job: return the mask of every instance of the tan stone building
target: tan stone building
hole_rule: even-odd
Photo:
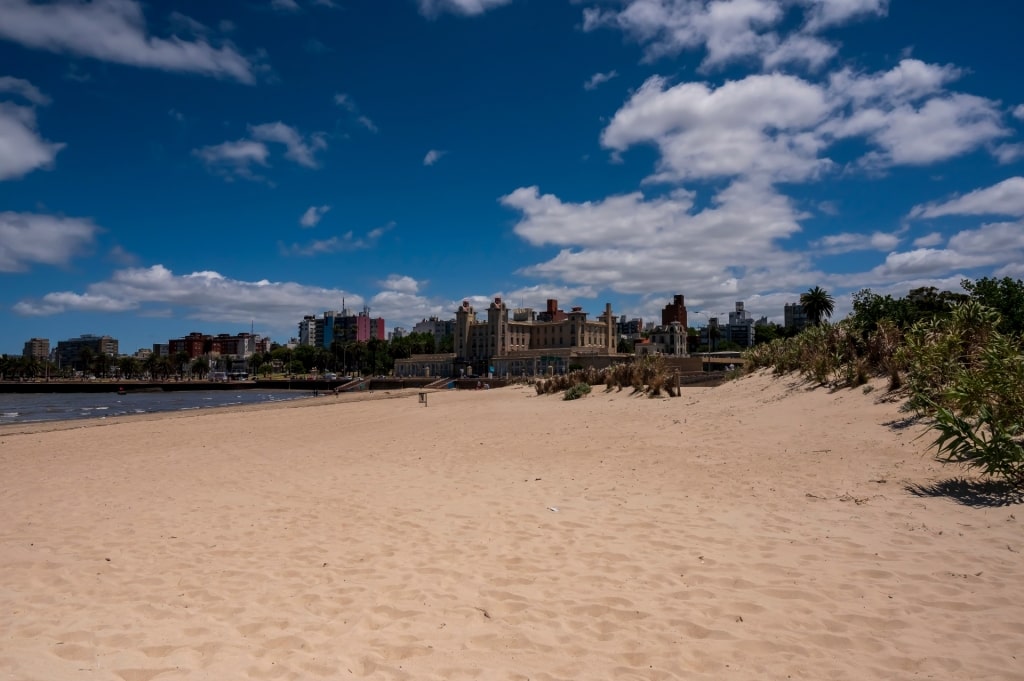
[[[601,367],[623,357],[617,354],[617,328],[610,304],[606,304],[604,313],[595,320],[589,320],[581,307],[574,307],[558,321],[540,321],[532,308],[521,308],[510,311],[501,298],[495,298],[488,308],[485,319],[478,319],[475,309],[465,300],[456,312],[454,347],[457,365],[461,371],[481,375],[491,372],[499,376],[518,376],[567,371],[572,364]],[[547,310],[557,310],[557,301],[549,300]]]

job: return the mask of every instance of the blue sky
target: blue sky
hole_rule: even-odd
[[[834,293],[840,317],[857,289],[902,295],[921,285],[957,290],[962,277],[1024,276],[1024,49],[1018,34],[1024,7],[1008,0],[970,6],[955,0],[268,0],[158,2],[0,0],[0,352],[18,353],[30,336],[56,341],[86,333],[113,335],[126,353],[191,332],[230,333],[251,329],[286,342],[302,316],[347,305],[407,328],[431,314],[448,319],[463,298],[482,309],[494,295],[534,308],[553,297],[597,315],[609,301],[617,314],[654,320],[673,294],[682,293],[696,325],[744,300],[750,313],[781,321],[783,305],[816,284]]]

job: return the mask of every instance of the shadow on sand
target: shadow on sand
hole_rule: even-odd
[[[968,506],[977,507],[1000,507],[1024,503],[1024,489],[1000,481],[984,480],[970,480],[963,478],[952,478],[927,485],[910,484],[905,487],[906,491],[918,497],[946,497]]]

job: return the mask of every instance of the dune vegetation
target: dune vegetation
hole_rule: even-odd
[[[905,401],[905,408],[926,423],[934,437],[933,450],[939,460],[960,465],[1016,486],[1024,484],[1024,281],[987,279],[961,282],[966,294],[940,292],[933,288],[917,289],[905,298],[896,299],[864,290],[854,295],[852,314],[835,324],[820,321],[794,337],[756,346],[746,353],[746,372],[769,368],[780,374],[797,372],[822,385],[837,388],[862,386],[875,376],[887,376],[890,391]]]

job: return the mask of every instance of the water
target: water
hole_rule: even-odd
[[[311,396],[311,391],[263,390],[248,389],[235,391],[227,390],[203,391],[141,392],[119,395],[115,393],[95,393],[0,394],[0,425],[46,421],[100,418],[137,414],[190,410],[237,405],[256,404],[307,398]]]

